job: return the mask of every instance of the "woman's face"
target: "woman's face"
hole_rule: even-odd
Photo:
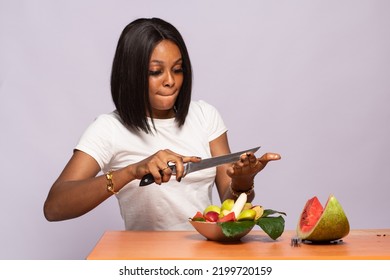
[[[152,110],[151,114],[153,118],[171,118],[175,115],[173,107],[181,88],[183,81],[182,56],[180,51],[176,44],[169,40],[162,40],[155,48],[152,53],[149,65],[149,98]]]

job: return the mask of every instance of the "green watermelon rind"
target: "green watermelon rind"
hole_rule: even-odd
[[[300,229],[300,223],[298,223],[297,230],[297,234],[300,239],[315,242],[328,242],[340,239],[348,235],[350,230],[350,226],[346,215],[341,205],[336,198],[331,194],[328,199],[327,203],[321,216],[311,231],[307,232],[302,232]],[[301,220],[301,216],[299,220]]]

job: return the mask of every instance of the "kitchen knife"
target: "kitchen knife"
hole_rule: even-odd
[[[234,162],[238,160],[242,154],[250,152],[255,153],[261,146],[254,148],[242,151],[221,156],[204,159],[199,162],[190,162],[184,164],[184,170],[183,177],[190,173],[201,170],[209,168],[214,167],[227,163]],[[139,186],[146,186],[154,182],[154,178],[152,174],[148,173],[141,180]],[[176,165],[168,163],[168,165],[171,169],[174,176],[176,173]],[[162,171],[159,172],[162,173]]]

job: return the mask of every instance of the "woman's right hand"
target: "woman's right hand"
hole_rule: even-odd
[[[172,171],[168,164],[174,164],[176,168],[176,179],[179,183],[183,177],[184,171],[184,164],[188,162],[199,162],[201,158],[194,156],[184,156],[176,153],[168,149],[164,149],[166,150],[161,150],[139,162],[129,166],[134,178],[138,179],[142,179],[143,176],[150,173],[154,178],[155,183],[160,185],[164,182],[169,181],[172,175]]]

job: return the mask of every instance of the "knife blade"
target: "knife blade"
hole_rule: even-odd
[[[250,152],[255,153],[261,146],[254,148],[226,155],[215,157],[204,159],[198,162],[191,162],[184,164],[184,170],[183,177],[190,173],[209,168],[218,166],[227,163],[234,162],[238,160],[242,154]],[[146,186],[154,182],[154,178],[152,174],[148,173],[141,179],[139,187]],[[168,163],[168,165],[171,169],[174,176],[176,173],[176,165]],[[159,172],[162,174],[162,171]]]

